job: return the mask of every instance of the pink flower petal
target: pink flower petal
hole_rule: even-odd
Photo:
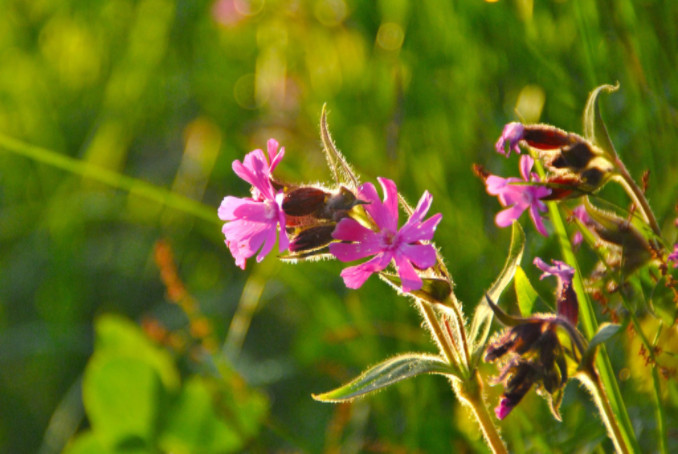
[[[422,281],[408,259],[402,256],[396,255],[395,259],[397,271],[400,278],[403,291],[407,292],[420,289],[422,286]]]
[[[499,212],[495,217],[495,222],[497,226],[502,227],[507,227],[509,226],[520,217],[523,212],[526,208],[522,206],[515,205]]]
[[[333,243],[329,245],[330,253],[333,255],[339,260],[343,262],[358,260],[382,251],[382,245],[379,237],[375,237],[370,240],[357,243]]]
[[[356,289],[363,285],[363,284],[374,272],[378,272],[384,269],[390,261],[390,258],[386,258],[380,254],[370,260],[359,265],[346,268],[341,272],[341,276],[344,280],[345,285],[349,288]]]
[[[409,222],[402,227],[400,231],[400,235],[403,241],[410,243],[420,241],[430,241],[433,237],[436,229],[442,218],[442,214],[438,213],[421,223],[417,224],[412,224]]]
[[[351,218],[343,218],[337,225],[332,233],[332,237],[339,240],[360,242],[370,238],[376,233]]]
[[[526,154],[521,156],[519,166],[521,175],[525,181],[530,181],[530,172],[534,164],[534,160],[531,156]]]
[[[432,266],[436,263],[437,259],[435,248],[431,245],[413,244],[402,245],[400,249],[401,254],[413,263],[418,269],[426,269]]]

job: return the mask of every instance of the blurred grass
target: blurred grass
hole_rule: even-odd
[[[92,348],[92,322],[100,313],[117,312],[138,320],[151,316],[176,329],[182,320],[169,305],[151,253],[161,237],[172,243],[182,279],[224,340],[248,278],[266,282],[234,365],[249,383],[267,392],[272,403],[270,423],[253,450],[352,451],[467,451],[481,448],[478,430],[465,424],[465,410],[457,407],[445,382],[437,377],[420,377],[348,409],[312,402],[310,392],[324,392],[386,356],[409,350],[432,350],[411,307],[374,278],[358,292],[348,291],[338,277],[340,263],[280,265],[271,257],[241,273],[223,245],[215,210],[225,194],[243,195],[248,187],[234,176],[229,164],[274,136],[288,149],[278,175],[292,181],[327,180],[317,126],[322,103],[328,103],[330,128],[337,144],[364,177],[389,176],[412,202],[427,188],[434,196],[434,209],[445,216],[436,237],[469,311],[501,267],[510,236],[492,225],[497,206],[469,171],[476,161],[495,172],[514,173],[513,164],[492,152],[503,124],[520,116],[581,132],[581,114],[588,92],[598,84],[620,82],[621,91],[605,99],[602,109],[615,145],[635,177],[650,169],[648,196],[665,226],[675,217],[678,128],[678,3],[622,0],[503,1],[357,1],[339,0],[263,1],[112,0],[107,2],[2,0],[0,28],[0,342],[0,444],[6,452],[35,452],[41,445],[50,418],[81,374]],[[591,405],[587,396],[571,385],[565,396],[562,425],[552,421],[542,400],[529,396],[516,416],[502,423],[508,441],[528,452],[609,449],[602,426],[590,424]],[[654,449],[652,409],[632,380],[620,383],[643,449]],[[556,253],[555,243],[529,234],[527,256]],[[615,370],[626,368],[623,345],[610,348]],[[676,424],[675,392],[667,403],[669,427]],[[202,206],[214,207],[213,218]]]

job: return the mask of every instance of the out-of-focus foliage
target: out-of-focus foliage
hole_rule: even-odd
[[[379,175],[395,180],[411,201],[428,188],[443,219],[436,236],[463,301],[472,307],[500,270],[511,235],[493,226],[497,206],[469,170],[475,161],[497,174],[511,166],[492,149],[504,123],[515,119],[546,122],[581,132],[581,110],[591,88],[619,81],[621,89],[601,104],[614,145],[636,178],[650,170],[647,194],[664,228],[675,217],[678,128],[678,3],[622,0],[484,1],[326,0],[107,0],[0,0],[0,134],[150,183],[214,207],[214,223],[132,193],[25,158],[0,144],[0,444],[6,452],[60,452],[65,446],[77,453],[125,438],[126,448],[190,451],[200,442],[205,451],[223,452],[245,442],[250,451],[442,452],[484,449],[478,432],[441,377],[422,375],[363,401],[336,406],[315,402],[310,395],[334,388],[381,359],[406,351],[433,350],[409,304],[373,278],[357,293],[342,286],[337,263],[282,265],[273,256],[240,272],[224,246],[215,209],[225,194],[244,195],[248,187],[232,173],[230,163],[275,136],[288,151],[276,174],[281,180],[308,181],[328,179],[317,131],[321,107],[328,103],[330,128],[338,145],[367,181]],[[602,424],[592,423],[593,408],[587,394],[569,385],[561,409],[564,422],[555,424],[542,400],[530,395],[501,426],[515,452],[569,452],[609,446]],[[625,338],[609,348],[642,447],[652,448],[653,410],[639,385],[649,375],[634,343]],[[154,245],[162,238],[171,244],[177,264],[175,280],[167,279],[168,267],[154,257]],[[665,380],[668,427],[676,427],[676,376]],[[526,255],[555,255],[556,244],[528,234]],[[235,416],[225,411],[245,390],[253,396],[252,410]],[[110,396],[126,388],[135,417],[112,421],[125,402]],[[95,326],[115,327],[117,342],[132,342],[126,348],[93,333]],[[114,319],[114,312],[144,327],[147,339]],[[524,267],[534,283],[535,270]],[[239,423],[244,431],[229,436]],[[494,400],[501,390],[488,389]]]

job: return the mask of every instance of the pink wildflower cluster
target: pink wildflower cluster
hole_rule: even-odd
[[[432,196],[426,191],[409,219],[399,230],[398,225],[398,192],[394,182],[384,178],[378,178],[384,193],[384,201],[380,199],[374,185],[368,182],[359,187],[354,197],[345,196],[347,189],[342,187],[336,196],[316,188],[276,184],[271,174],[284,155],[284,148],[278,149],[278,142],[271,138],[268,143],[268,159],[262,150],[255,150],[245,156],[244,162],[234,161],[233,170],[241,178],[252,185],[250,198],[225,197],[218,211],[219,218],[226,222],[222,230],[226,243],[238,266],[244,269],[246,260],[255,255],[258,263],[272,250],[279,230],[279,249],[281,253],[290,250],[290,244],[313,244],[310,255],[327,252],[344,263],[371,257],[364,263],[346,268],[340,273],[348,288],[358,288],[374,273],[382,271],[393,262],[401,280],[403,292],[421,289],[422,281],[417,270],[424,270],[434,265],[437,259],[435,248],[429,244],[442,217],[440,213],[423,220],[432,203]],[[352,217],[350,208],[362,204],[370,222],[368,227]],[[324,233],[331,229],[331,236]]]

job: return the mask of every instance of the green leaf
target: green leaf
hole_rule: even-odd
[[[522,228],[519,223],[515,222],[512,225],[512,233],[511,242],[508,255],[503,268],[499,275],[485,295],[497,302],[503,291],[511,281],[522,258],[525,241],[525,235]],[[493,317],[493,313],[490,307],[485,303],[484,298],[477,305],[471,325],[470,332],[470,338],[475,347],[475,351],[482,351],[488,337]]]
[[[359,186],[358,178],[344,157],[335,146],[328,129],[326,104],[324,104],[321,113],[321,139],[323,143],[324,150],[334,181],[338,184],[346,184],[354,188]]]
[[[583,356],[582,363],[587,365],[593,357],[593,355],[597,346],[607,341],[621,331],[623,327],[622,325],[609,323],[605,322],[600,325],[596,333],[590,341],[586,350]]]
[[[85,431],[81,433],[67,445],[62,454],[115,454],[114,450],[107,447],[101,441],[93,431]]]
[[[538,295],[522,268],[518,266],[515,271],[514,286],[519,308],[522,316],[527,317],[531,316],[534,310],[534,307],[538,299]]]
[[[618,82],[615,86],[607,84],[599,86],[592,91],[588,98],[584,113],[584,130],[585,138],[600,147],[612,157],[616,158],[616,152],[609,136],[605,125],[600,113],[598,102],[598,97],[602,91],[610,93],[616,91],[619,87]]]
[[[136,358],[150,365],[159,375],[164,386],[169,390],[178,389],[179,385],[179,377],[172,358],[169,353],[151,342],[136,324],[127,319],[117,315],[106,314],[97,319],[95,326],[96,335],[95,350],[98,355],[120,356]]]
[[[311,395],[314,399],[324,402],[345,402],[382,389],[401,381],[422,374],[439,374],[458,377],[458,372],[440,358],[440,357],[416,353],[409,353],[390,358],[367,370],[354,380],[336,389],[326,393]]]
[[[203,379],[194,376],[187,381],[167,415],[167,420],[159,439],[159,446],[163,452],[189,453],[194,452],[236,452],[242,449],[247,439],[238,432],[236,425],[229,425],[225,423],[215,409],[212,393]]]
[[[91,425],[95,433],[110,447],[131,440],[138,440],[147,446],[151,445],[160,406],[161,383],[158,375],[152,366],[140,359],[95,353],[86,370],[83,381],[83,402]]]

